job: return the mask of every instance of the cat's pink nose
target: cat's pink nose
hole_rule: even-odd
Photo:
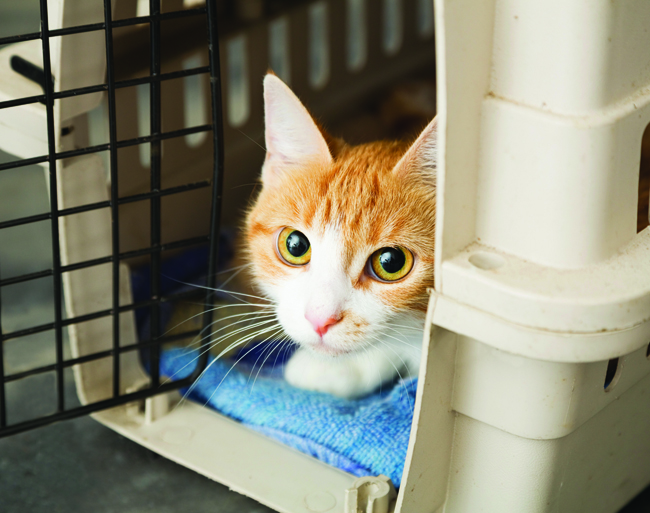
[[[315,331],[322,337],[328,330],[331,326],[337,323],[342,319],[340,314],[333,315],[328,317],[312,311],[305,312],[306,319],[311,323]]]

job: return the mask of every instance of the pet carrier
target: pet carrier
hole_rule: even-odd
[[[614,512],[650,482],[650,447],[644,434],[650,427],[648,343],[650,339],[650,230],[636,233],[641,139],[650,119],[648,88],[650,6],[643,2],[551,2],[503,1],[477,3],[436,1],[438,96],[440,123],[435,287],[428,312],[433,329],[423,370],[419,408],[398,506],[404,511]]]
[[[202,326],[170,335],[159,329],[165,305],[196,293],[166,290],[161,267],[181,250],[210,245],[201,259],[214,277],[224,233],[219,231],[220,200],[224,199],[222,225],[235,225],[250,192],[237,186],[255,180],[263,155],[250,140],[262,137],[262,76],[271,66],[319,116],[333,119],[399,76],[433,65],[433,12],[431,0],[331,0],[279,2],[275,9],[261,10],[262,2],[240,2],[239,23],[224,27],[217,41],[217,20],[228,12],[221,2],[136,2],[41,1],[43,32],[0,40],[16,44],[0,49],[0,146],[20,158],[0,169],[43,163],[49,178],[51,213],[0,223],[0,229],[43,220],[51,221],[54,269],[0,280],[0,288],[39,277],[54,278],[55,321],[1,334],[1,341],[52,329],[57,346],[56,363],[7,376],[0,367],[3,385],[45,371],[57,375],[57,413],[14,424],[7,417],[4,387],[0,388],[0,434],[8,434],[87,413],[128,438],[282,512],[484,512],[617,511],[650,481],[650,230],[636,231],[641,137],[650,120],[649,7],[641,0],[622,3],[555,0],[538,5],[522,0],[477,2],[442,0],[434,1],[439,132],[437,199],[435,291],[431,291],[413,425],[399,492],[385,477],[356,477],[284,446],[198,404],[178,401],[173,390],[188,385],[195,376],[169,383],[158,372],[161,344],[198,335]],[[63,400],[63,370],[73,367],[82,406],[71,408]],[[70,338],[71,354],[64,355],[64,327]],[[140,288],[133,277],[138,268],[146,284]],[[220,88],[224,90],[224,125],[222,130]],[[335,27],[346,27],[346,38],[337,38]]]

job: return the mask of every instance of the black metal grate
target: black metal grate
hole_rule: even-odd
[[[6,436],[61,420],[72,418],[190,385],[202,371],[207,361],[207,353],[203,351],[194,373],[189,378],[161,385],[158,367],[162,343],[195,334],[191,332],[173,336],[161,336],[159,320],[161,303],[175,299],[174,295],[162,296],[160,264],[163,252],[204,242],[209,243],[208,290],[215,287],[223,170],[223,135],[221,105],[221,89],[216,0],[207,0],[206,7],[161,14],[160,0],[150,0],[150,15],[112,21],[111,0],[104,0],[104,22],[49,31],[47,0],[40,0],[41,32],[0,38],[0,45],[39,39],[42,43],[43,70],[26,62],[12,61],[14,69],[42,85],[44,94],[0,102],[0,109],[40,102],[46,105],[48,154],[0,164],[0,171],[46,162],[49,167],[49,189],[50,211],[0,223],[0,230],[12,227],[49,220],[51,225],[53,266],[49,269],[0,280],[0,288],[49,276],[53,279],[54,321],[11,332],[5,332],[0,322],[0,436]],[[50,57],[50,41],[52,37],[104,30],[107,70],[105,84],[55,92]],[[94,92],[107,92],[110,142],[62,152],[56,152],[55,138],[54,101]],[[57,202],[57,181],[56,164],[58,160],[103,151],[109,151],[111,189],[110,200],[59,210]],[[196,74],[209,74],[211,87],[212,123],[163,133],[161,122],[161,82]],[[161,145],[163,140],[211,130],[213,134],[213,170],[211,179],[165,189],[161,188]],[[67,265],[61,265],[59,223],[60,217],[106,208],[111,209],[112,255]],[[209,49],[209,66],[161,74],[161,21],[188,16],[205,16],[207,20],[207,41]],[[212,194],[210,228],[207,237],[196,237],[167,244],[161,243],[161,197],[211,186]],[[62,294],[62,277],[64,273],[108,263],[112,264],[112,308],[64,320]],[[56,378],[56,413],[13,424],[7,422],[6,384],[31,376],[54,371]],[[85,405],[66,408],[64,392],[64,370],[70,367],[112,356],[112,398]],[[115,80],[113,28],[149,23],[150,37],[150,73],[146,77],[119,81]],[[150,135],[126,140],[117,140],[115,90],[141,84],[150,84]],[[3,359],[5,341],[44,331],[55,332],[56,363],[29,370],[6,375]],[[63,329],[68,326],[103,317],[112,317],[112,349],[65,360]],[[118,196],[118,149],[147,143],[151,146],[150,192],[122,197]],[[137,201],[150,201],[151,235],[149,246],[139,250],[120,252],[119,206]],[[124,260],[145,255],[150,257],[151,291],[149,299],[128,305],[119,305],[119,264]],[[120,355],[126,352],[143,350],[148,352],[151,382],[147,389],[131,393],[120,393]],[[149,307],[152,322],[149,340],[127,345],[120,345],[120,313]],[[206,307],[203,320],[204,328],[212,322],[211,308]],[[209,291],[205,304],[209,306],[212,302]]]

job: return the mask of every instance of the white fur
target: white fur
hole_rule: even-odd
[[[359,276],[363,271],[367,257],[361,256],[351,264],[348,274],[342,265],[343,240],[337,230],[331,228],[322,234],[309,232],[306,228],[296,227],[310,239],[313,257],[307,267],[293,269],[291,277],[276,285],[266,284],[265,291],[276,302],[278,319],[289,336],[301,346],[285,367],[285,377],[289,383],[302,388],[321,391],[348,398],[358,397],[366,394],[397,375],[406,376],[417,372],[421,355],[422,320],[415,316],[396,313],[380,301],[370,292],[354,288],[349,276]],[[304,315],[309,309],[324,310],[326,317],[343,311],[368,323],[361,336],[351,336],[345,319],[331,327],[321,339]],[[408,329],[392,327],[392,322],[413,327]]]

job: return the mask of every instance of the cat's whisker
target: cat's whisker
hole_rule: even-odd
[[[395,370],[400,382],[401,386],[400,388],[401,394],[406,394],[406,397],[408,397],[408,391],[404,383],[404,379],[400,371],[393,361],[382,349],[383,348],[378,347],[379,352],[382,354]],[[409,402],[410,404],[410,397]]]
[[[254,187],[259,186],[259,182],[252,182],[250,183],[246,183],[235,186],[230,189],[232,190],[244,187]]]
[[[389,329],[394,332],[402,334],[404,331],[404,329],[398,329],[393,325],[389,323],[383,323],[380,325],[384,328]],[[417,329],[413,331],[418,331],[423,332],[423,329]]]
[[[264,354],[268,352],[270,354],[272,351],[272,345],[269,343],[267,346],[263,348],[261,352],[258,356],[253,364],[251,371],[249,374],[247,381],[247,386],[249,382],[250,384],[250,379],[252,375],[255,371],[256,366],[259,361],[264,355]],[[262,366],[265,360],[264,360],[262,364],[259,368],[258,371],[258,375],[260,371],[261,373]]]
[[[251,294],[234,291],[218,288],[211,288],[206,286],[202,286],[196,285],[197,287],[218,292],[220,292],[235,296],[242,296],[264,301],[268,301],[271,304],[277,304],[277,302],[264,297]]]
[[[377,366],[375,366],[377,375],[377,379],[380,383],[379,390],[381,391],[383,390],[383,386],[385,382],[385,379],[382,379],[381,374]],[[381,348],[377,348],[381,354],[385,357],[385,355]],[[390,362],[395,369],[399,376],[399,373],[395,366],[392,362]]]
[[[261,354],[256,360],[252,370],[255,371],[255,367],[260,358],[266,353],[266,355],[259,366],[257,372],[255,379],[253,381],[253,388],[257,378],[260,374],[265,365],[268,358],[272,355],[274,350],[277,350],[278,346],[286,337],[286,334],[282,339],[271,342],[264,349]],[[252,386],[251,389],[252,392]]]
[[[398,338],[387,333],[383,333],[383,335],[392,339],[406,346],[406,349],[409,349],[414,352],[421,352],[420,348],[415,346],[407,341],[400,338]],[[383,326],[386,327],[388,326]]]
[[[222,357],[222,356],[236,347],[240,346],[248,342],[258,336],[269,332],[276,329],[283,329],[276,323],[275,325],[263,328],[250,335],[243,336],[244,338],[232,343],[218,354],[215,358],[218,359]]]
[[[279,330],[274,326],[271,327],[258,330],[258,331],[251,335],[245,337],[231,344],[212,360],[206,367],[201,374],[190,386],[179,402],[176,406],[177,407],[191,394],[204,374],[206,373],[211,366],[225,354],[236,347],[247,343],[255,337],[273,330]],[[220,383],[221,384],[230,371],[234,366],[237,363],[244,357],[242,355],[226,374]],[[214,391],[213,393],[205,404],[206,405],[214,394]],[[244,355],[248,354],[252,349],[249,349]],[[198,357],[198,356],[192,360],[195,361]],[[190,364],[188,363],[183,368]],[[260,344],[257,343],[255,347]]]
[[[423,331],[424,329],[424,325],[422,328],[411,326],[404,325],[393,323],[391,321],[390,325],[395,327],[412,330],[415,331]]]
[[[196,315],[202,315],[206,311],[216,310],[224,308],[239,308],[248,306],[257,308],[262,309],[275,309],[276,305],[272,304],[252,303],[240,303],[242,302],[234,303],[222,304],[218,306],[214,306],[214,304],[211,304],[199,302],[194,302],[186,301],[186,303],[198,306],[207,307],[213,307]]]
[[[195,361],[201,356],[222,342],[222,341],[243,331],[267,324],[274,321],[273,319],[268,319],[270,320],[260,322],[248,327],[238,329],[236,332],[225,334],[206,345],[207,347],[191,360],[179,369],[164,382],[166,383],[170,381],[180,372]],[[224,353],[235,347],[231,344],[232,347],[228,347],[217,356],[216,359],[220,358]],[[263,332],[264,328],[261,329],[250,336],[252,338]],[[205,340],[205,338],[211,337],[214,334],[212,333],[200,341]],[[185,351],[184,355],[188,354],[189,351]],[[201,378],[197,378],[197,380]]]
[[[217,272],[216,275],[218,275],[230,272],[235,270],[239,270],[254,265],[251,262],[237,266],[232,267],[228,269],[222,270]]]
[[[253,262],[248,263],[244,264],[219,271],[214,274],[216,276],[234,271],[237,271],[234,275],[229,277],[221,286],[222,287],[235,276],[241,272],[244,269],[253,265]],[[162,274],[162,276],[173,281],[192,287],[202,288],[206,288],[206,287],[196,284],[184,282],[166,274]]]
[[[204,403],[203,406],[207,406],[210,401],[225,379],[230,372],[248,353],[256,348],[265,341],[261,341],[257,343],[243,355],[235,362],[231,366],[217,386],[216,386],[214,391],[212,393]],[[184,399],[190,395],[192,391],[193,386],[197,383],[202,376],[208,369],[210,366],[216,362],[218,358],[215,358],[206,368],[201,375],[192,385],[183,398]]]
[[[289,338],[288,334],[283,340],[284,340],[281,345],[276,356],[273,367],[274,369],[277,364],[277,360],[280,355],[284,349],[285,347],[289,347],[292,344],[296,344]]]
[[[364,351],[360,353],[356,353],[358,358],[362,357],[361,356],[361,355],[365,356],[370,365],[368,366],[372,369],[373,367],[377,374],[378,379],[376,380],[381,382],[381,377],[379,371],[376,367],[372,365],[372,360],[371,358],[369,349],[367,347],[363,347]],[[367,388],[370,388],[371,383],[370,379],[370,375],[366,375],[366,380]],[[380,386],[381,388],[381,383]]]
[[[291,342],[286,334],[285,336],[281,341],[277,351],[276,354],[273,364],[272,368],[274,371],[277,365],[279,356],[280,356],[285,349]]]
[[[389,327],[385,325],[381,325],[380,327],[382,332],[381,335],[384,336],[392,338],[394,340],[404,344],[411,345],[408,341],[403,338],[392,335],[389,333],[387,333],[383,330],[387,329],[391,329]],[[399,334],[403,334],[400,331],[396,330],[391,330]]]
[[[220,332],[242,322],[250,322],[251,320],[264,319],[271,319],[263,322],[269,322],[275,317],[275,313],[271,313],[260,315],[256,312],[253,313],[258,316],[252,319],[245,318],[238,321],[232,322],[220,328],[197,340],[190,343],[187,347],[190,348],[199,344],[199,348],[203,346],[202,342]],[[211,323],[202,330],[199,335],[208,329],[225,319],[220,319]],[[257,325],[251,325],[240,329],[230,334],[231,336],[247,329],[251,329]],[[214,345],[213,341],[208,345]]]
[[[259,368],[256,376],[254,380],[249,393],[252,393],[253,390],[256,382],[266,362],[273,352],[273,348],[270,344],[270,347],[267,355],[262,362],[262,363]],[[287,334],[280,340],[281,344],[284,344],[284,342],[287,338]],[[277,354],[276,356],[276,362],[277,360]],[[253,365],[253,371],[254,369],[255,365],[254,367]]]
[[[394,368],[400,380],[401,385],[404,392],[409,401],[409,404],[412,409],[414,408],[414,404],[411,400],[402,375],[397,367],[391,358],[389,358],[387,354],[380,350],[380,351]],[[405,370],[408,370],[408,367],[404,361],[401,357],[390,345],[378,338],[373,337],[376,341],[380,343],[386,347],[390,350],[399,358],[403,365]]]
[[[221,318],[213,321],[207,325],[202,328],[198,334],[198,338],[209,329],[213,326],[224,320],[226,318]],[[179,326],[188,321],[198,316],[202,315],[206,312],[202,312],[197,314],[169,329],[165,332],[163,336],[167,334]],[[214,311],[226,308],[241,306],[247,306],[240,304],[229,304],[227,305],[222,305],[215,307],[207,311]],[[211,334],[205,337],[200,338],[198,341],[194,341],[187,345],[191,347],[200,343],[207,338],[212,336],[213,332]],[[273,311],[275,309],[270,305],[267,310]],[[259,310],[258,312],[250,312],[250,314],[260,314]],[[264,309],[268,305],[262,305]],[[260,318],[264,318],[261,315]],[[245,313],[246,315],[249,313]]]
[[[181,284],[201,289],[214,291],[223,293],[235,296],[241,296],[248,297],[264,301],[267,301],[272,304],[275,304],[276,302],[264,297],[254,295],[240,292],[232,291],[227,290],[216,287],[215,288],[204,285],[190,283],[170,277],[173,281]]]
[[[237,276],[245,269],[244,265],[237,270],[229,277],[224,282],[219,285],[220,288],[224,287]]]
[[[239,132],[260,148],[266,153],[267,151],[267,149],[262,145],[256,141],[247,134],[240,129],[237,129]]]
[[[220,353],[214,358],[213,362],[211,362],[197,379],[192,385],[188,391],[186,395],[190,393],[193,389],[196,384],[214,361],[218,360],[225,354],[233,349],[237,347],[245,344],[256,337],[269,331],[277,328],[274,326],[269,326],[271,327],[262,328],[252,334],[246,336],[230,344]],[[200,356],[211,349],[217,345],[222,342],[218,342],[218,343],[210,345],[207,350],[201,353],[185,366],[183,368],[185,367],[194,361]]]
[[[243,304],[231,304],[227,305],[223,305],[205,310],[190,317],[170,328],[165,331],[162,336],[166,335],[177,328],[186,323],[209,312],[213,312],[225,308],[237,307],[248,306]],[[217,322],[220,322],[230,317],[221,318],[215,321],[208,325],[209,327]],[[253,312],[245,314],[239,314],[242,315],[249,315],[256,314],[259,312]],[[267,308],[272,309],[275,307],[264,305]]]
[[[232,299],[238,302],[239,303],[232,303],[233,305],[236,304],[240,304],[244,306],[253,304],[251,302],[243,298],[235,296],[232,292],[231,290],[227,293],[231,296],[231,300]],[[210,306],[210,304],[206,304],[206,306]],[[217,289],[209,289],[212,290],[219,290]]]
[[[408,366],[398,352],[387,343],[385,341],[381,340],[381,338],[373,336],[372,338],[392,351],[399,359],[403,365],[403,369],[408,369]],[[391,362],[392,364],[392,359]]]
[[[226,340],[243,332],[262,326],[271,322],[276,322],[275,314],[269,314],[269,315],[260,317],[260,319],[266,318],[266,320],[262,320],[253,324],[241,327],[232,332],[224,334],[217,338],[209,342],[210,348],[214,348],[224,340]],[[237,323],[232,323],[232,324],[221,328],[211,333],[208,337],[212,337],[216,333],[222,330],[231,326]],[[244,320],[248,322],[248,319]]]
[[[234,314],[226,317],[216,319],[206,326],[211,327],[232,318],[245,318],[241,320],[245,320],[250,317],[263,319],[262,318],[272,317],[276,315],[272,309],[271,311],[262,312],[258,311],[252,312],[246,312],[238,314]],[[230,323],[217,330],[219,331],[226,328],[235,323]]]
[[[252,351],[256,348],[261,344],[268,341],[271,337],[275,336],[284,330],[280,327],[273,332],[271,336],[267,337],[262,341],[258,343],[241,356],[230,368],[222,378],[220,382],[207,400],[204,405],[208,404],[223,382],[230,373],[239,362]]]
[[[241,301],[246,301],[239,296],[251,298],[256,300],[267,301],[267,304],[272,305],[277,305],[277,302],[264,297],[260,296],[232,291],[226,290],[227,289],[214,288],[213,291],[220,292],[233,296],[233,299],[237,299]]]
[[[195,350],[199,350],[205,348],[209,351],[213,351],[218,346],[227,340],[236,336],[247,332],[253,329],[261,327],[270,323],[274,323],[276,319],[270,318],[245,326],[241,326],[234,331],[225,333],[213,339],[206,343],[198,345],[195,349],[190,349],[184,353],[187,354]],[[218,330],[205,337],[205,339],[212,337],[220,330]],[[239,322],[248,322],[251,320],[243,320]],[[232,326],[239,323],[233,323]],[[196,343],[192,345],[196,345]]]

